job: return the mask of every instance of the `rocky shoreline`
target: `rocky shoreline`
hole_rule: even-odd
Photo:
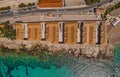
[[[72,45],[56,44],[54,44],[38,41],[23,41],[11,40],[4,38],[0,38],[0,46],[2,46],[8,49],[16,50],[14,51],[17,53],[21,52],[21,49],[25,49],[23,50],[29,53],[34,56],[34,55],[39,54],[44,51],[46,51],[50,54],[60,55],[58,54],[63,53],[64,53],[64,54],[72,56],[77,58],[84,57],[90,59],[102,59],[113,60],[114,55],[113,57],[113,55],[114,47],[111,45],[110,44],[106,46],[101,46],[97,45],[93,46],[83,45],[76,44]]]

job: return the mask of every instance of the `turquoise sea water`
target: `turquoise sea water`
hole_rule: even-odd
[[[117,45],[114,50],[114,62],[116,65],[120,65],[120,45]]]
[[[39,67],[35,67],[34,69],[30,67],[20,66],[18,67],[12,71],[11,70],[11,75],[14,77],[73,77],[71,73],[66,67],[62,67],[58,69],[55,69],[57,68],[53,66],[49,69],[44,69]],[[26,71],[27,68],[28,71]]]
[[[120,45],[119,45],[115,47],[114,54],[114,58],[113,62],[110,63],[106,62],[93,62],[93,63],[88,61],[86,62],[82,59],[78,61],[79,60],[74,60],[71,58],[67,59],[69,58],[60,59],[55,57],[48,60],[42,61],[38,61],[36,58],[36,57],[25,55],[25,56],[9,55],[11,56],[0,57],[0,77],[120,77]]]
[[[8,57],[1,58],[0,61],[0,76],[3,77],[73,77],[73,73],[69,70],[67,66],[63,65],[57,65],[56,61],[37,61],[34,57],[28,56],[23,57],[25,58],[16,57],[18,58],[14,57],[6,56]]]

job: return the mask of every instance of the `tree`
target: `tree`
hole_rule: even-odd
[[[22,3],[19,5],[19,8],[26,7],[26,4]]]
[[[38,2],[41,2],[41,0],[38,0]]]
[[[27,7],[28,5],[28,7],[33,5],[31,4],[33,3],[28,3]]]
[[[5,37],[11,39],[15,39],[16,35],[16,31],[10,23],[9,21],[2,23],[4,26],[1,31],[2,31],[3,37]]]
[[[1,11],[4,10],[8,10],[12,8],[9,6],[6,7],[1,7],[0,9]]]

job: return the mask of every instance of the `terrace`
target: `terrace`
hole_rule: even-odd
[[[25,33],[28,33],[28,40],[36,41],[36,40],[40,41],[44,41],[55,44],[61,44],[59,43],[66,44],[78,44],[76,43],[80,44],[91,45],[102,44],[106,45],[107,43],[107,33],[106,35],[107,28],[104,24],[100,24],[99,22],[99,24],[95,21],[88,21],[80,23],[76,22],[77,21],[74,21],[70,22],[45,22],[37,23],[39,22],[33,23],[27,23],[28,32],[26,29],[25,31],[25,25],[21,24],[23,25],[19,25],[16,27],[17,33],[17,38],[15,39],[19,40],[23,40],[24,37],[25,39]],[[45,40],[42,40],[43,39]]]
[[[96,32],[97,27],[95,27],[99,24],[97,22],[93,22],[89,24],[92,24],[90,25],[89,26],[89,34],[88,32],[89,36],[89,41],[87,42],[91,45],[92,45],[96,44],[96,41],[95,41],[97,37],[96,38],[96,34],[97,30]]]
[[[28,40],[41,40],[41,29],[40,25],[41,27],[40,23],[29,23],[27,24],[28,28]]]
[[[64,25],[64,43],[67,44],[76,44],[77,42],[77,29],[78,25],[77,22],[65,22]]]
[[[91,26],[89,28],[89,44],[93,44],[94,40],[94,28],[95,27]]]
[[[57,22],[46,22],[46,41],[49,42],[57,44],[59,43],[59,23]]]

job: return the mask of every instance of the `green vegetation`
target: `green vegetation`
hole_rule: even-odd
[[[21,8],[26,7],[35,6],[35,5],[34,1],[33,3],[30,3],[26,4],[22,3],[17,7]]]
[[[22,3],[19,5],[19,9],[20,8],[26,7],[26,4]]]
[[[93,4],[97,2],[100,2],[100,0],[85,0],[86,4],[89,5]]]
[[[38,3],[42,1],[40,0],[38,0]]]
[[[31,6],[35,6],[35,3],[29,3],[28,2],[27,7]]]
[[[0,31],[3,36],[1,36],[9,39],[13,39],[11,40],[15,39],[16,35],[16,30],[12,27],[14,26],[10,25],[9,21],[5,22],[0,24],[4,25],[4,27],[2,28],[0,28]]]
[[[118,9],[119,7],[120,9],[120,2],[115,5],[111,7],[107,8],[105,14],[104,13],[105,16],[114,10]]]
[[[107,17],[106,18],[107,15],[108,14],[114,10],[118,9],[119,7],[120,9],[120,2],[115,5],[111,7],[107,8],[103,16],[103,17],[106,21]]]
[[[12,8],[9,6],[5,7],[1,7],[0,10],[1,11],[6,10],[10,10]]]

